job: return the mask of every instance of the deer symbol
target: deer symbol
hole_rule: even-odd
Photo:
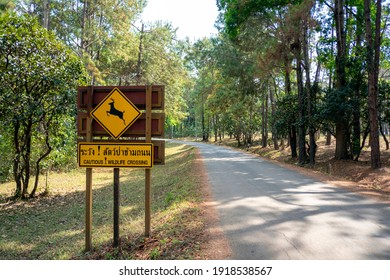
[[[125,121],[123,117],[123,115],[125,111],[122,112],[116,109],[114,105],[115,102],[114,99],[111,98],[112,102],[109,103],[110,107],[110,110],[106,112],[108,117],[110,114],[118,117],[123,120],[124,124],[126,125]]]

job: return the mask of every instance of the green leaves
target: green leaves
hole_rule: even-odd
[[[17,185],[21,186],[23,177],[23,192],[17,189],[16,193],[26,196],[33,161],[38,159],[36,171],[39,176],[39,162],[51,150],[50,135],[55,135],[58,131],[55,126],[61,121],[61,117],[75,106],[75,96],[77,85],[81,84],[86,75],[81,62],[74,54],[56,39],[54,35],[39,25],[38,21],[31,17],[19,17],[14,14],[5,14],[0,16],[0,81],[2,85],[0,110],[1,114],[1,123],[10,128],[8,137],[12,137],[14,144],[14,175]],[[33,143],[35,151],[31,151]]]
[[[289,0],[219,0],[218,3],[220,9],[224,20],[226,33],[233,39],[237,38],[241,31],[241,27],[243,23],[247,21],[251,16],[255,15],[259,16],[268,17],[269,13],[275,10],[282,9],[286,6],[292,4],[297,4],[302,2],[302,0],[297,0],[293,1]]]

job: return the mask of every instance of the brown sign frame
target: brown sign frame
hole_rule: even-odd
[[[78,88],[77,101],[78,110],[77,123],[77,133],[79,142],[94,143],[100,141],[118,143],[122,141],[125,143],[133,142],[148,143],[153,143],[153,165],[165,164],[165,141],[161,141],[152,140],[152,136],[164,137],[164,130],[165,114],[160,112],[152,112],[152,110],[164,111],[164,86],[113,86],[109,87],[105,86],[89,86]],[[141,116],[125,131],[121,135],[118,139],[114,140],[107,130],[101,128],[99,123],[91,116],[91,112],[96,108],[105,97],[112,92],[116,87],[140,110],[144,110]],[[85,224],[85,251],[92,251],[92,167],[86,167],[86,201]],[[150,238],[151,232],[151,169],[145,168],[145,236]],[[120,168],[115,166],[114,171],[114,246],[119,246],[119,178]],[[130,140],[124,138],[135,138]]]
[[[118,88],[138,109],[143,110],[146,108],[146,86],[83,86],[78,88],[78,94],[77,103],[79,109],[88,109],[89,106],[96,107],[114,88]],[[152,85],[152,110],[164,110],[165,87],[161,85]],[[90,90],[93,89],[92,96]]]

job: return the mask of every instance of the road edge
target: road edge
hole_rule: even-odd
[[[201,246],[202,252],[206,259],[215,260],[224,260],[232,258],[232,253],[230,245],[220,225],[219,215],[215,207],[216,203],[213,196],[207,172],[205,167],[204,160],[198,148],[194,147],[195,151],[195,166],[200,182],[201,190],[203,194],[203,200],[201,204],[202,209],[202,213],[205,219],[205,242]]]

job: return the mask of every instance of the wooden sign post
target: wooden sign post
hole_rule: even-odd
[[[113,243],[114,247],[118,247],[119,245],[119,230],[120,200],[120,192],[119,187],[120,173],[120,169],[118,168],[114,168],[114,184],[113,191],[114,197],[113,202],[114,206],[113,221],[113,229],[114,227],[113,234],[113,239],[114,239]]]
[[[152,140],[152,137],[164,137],[164,131],[165,113],[153,113],[152,110],[164,110],[164,86],[99,87],[89,86],[78,88],[78,162],[80,167],[86,167],[86,186],[85,251],[92,251],[92,174],[93,168],[114,168],[113,189],[114,202],[113,243],[115,247],[119,245],[120,189],[120,168],[145,168],[145,236],[150,238],[151,232],[151,169],[153,165],[165,164],[165,141]],[[144,110],[143,114],[140,110]]]
[[[85,214],[86,212],[85,231],[85,251],[92,251],[92,201],[93,203],[92,194],[92,168],[87,168],[86,171],[86,209]],[[87,124],[86,139],[87,142],[92,142],[92,118],[88,116],[86,124]],[[93,91],[93,87],[89,87],[87,93],[88,97],[87,110],[92,111],[93,106],[92,101]]]
[[[145,169],[145,233],[145,237],[150,237],[151,231],[151,170],[149,169]],[[146,91],[146,125],[145,142],[150,144],[151,140],[151,130],[152,132],[151,126],[152,96],[152,88],[149,86]]]

